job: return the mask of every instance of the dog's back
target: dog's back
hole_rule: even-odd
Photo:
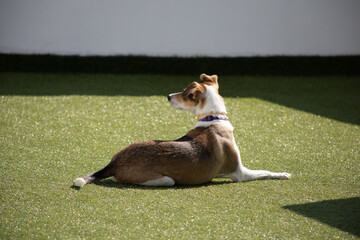
[[[215,177],[221,173],[225,174],[235,171],[237,165],[235,161],[229,163],[228,151],[223,151],[227,148],[230,148],[232,143],[232,133],[228,131],[220,125],[213,125],[206,128],[197,128],[190,131],[186,136],[174,141],[150,141],[135,143],[121,150],[115,154],[110,164],[113,165],[113,176],[117,182],[133,184],[141,184],[147,181],[164,176],[170,177],[178,184],[200,184],[210,181]]]

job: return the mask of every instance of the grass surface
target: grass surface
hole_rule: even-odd
[[[150,188],[116,184],[108,180],[86,186],[80,190],[70,187],[75,178],[89,174],[105,166],[116,151],[135,141],[150,139],[175,139],[185,134],[196,123],[192,114],[172,109],[168,104],[165,96],[169,93],[179,91],[198,77],[139,75],[67,75],[1,73],[0,78],[0,142],[1,146],[0,177],[0,239],[80,239],[224,239],[309,239],[356,238],[360,236],[360,175],[359,171],[360,159],[360,119],[359,78],[331,77],[306,78],[302,77],[220,77],[220,93],[224,96],[230,120],[235,128],[235,137],[241,152],[244,165],[253,169],[265,169],[273,171],[289,171],[294,177],[288,181],[272,180],[233,184],[229,179],[221,178],[200,186],[179,186],[171,188]]]

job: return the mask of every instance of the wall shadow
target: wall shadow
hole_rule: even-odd
[[[220,94],[224,97],[257,98],[273,102],[278,104],[347,123],[360,124],[360,77],[338,77],[334,76],[326,77],[322,76],[318,77],[250,76],[220,76]],[[35,74],[13,73],[1,73],[0,78],[0,95],[9,95],[48,96],[59,95],[93,95],[116,96],[122,95],[131,96],[146,96],[159,95],[166,96],[170,93],[182,91],[190,82],[197,80],[197,77],[191,76],[142,75],[121,75],[99,74]]]
[[[221,93],[225,96],[236,97],[252,97],[261,99],[285,106],[343,122],[355,124],[360,124],[360,77],[338,77],[334,76],[324,77],[278,77],[272,76],[270,77],[231,77],[225,78],[227,86],[221,89]]]
[[[338,229],[342,231],[347,232],[356,236],[360,238],[360,197],[355,197],[353,198],[342,199],[332,200],[327,200],[318,202],[302,204],[285,206],[283,208],[290,210],[306,217],[312,218],[317,220],[330,226]]]

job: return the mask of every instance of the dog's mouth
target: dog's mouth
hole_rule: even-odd
[[[179,109],[177,102],[175,101],[173,96],[171,93],[170,96],[169,94],[167,98],[168,100],[168,101],[173,108],[175,108]]]

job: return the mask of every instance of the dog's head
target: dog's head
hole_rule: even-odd
[[[200,82],[193,82],[182,92],[171,94],[168,97],[171,106],[177,109],[188,111],[195,113],[196,115],[200,114],[204,114],[214,112],[226,112],[223,100],[218,91],[219,88],[217,75],[210,76],[205,74],[200,74]]]

